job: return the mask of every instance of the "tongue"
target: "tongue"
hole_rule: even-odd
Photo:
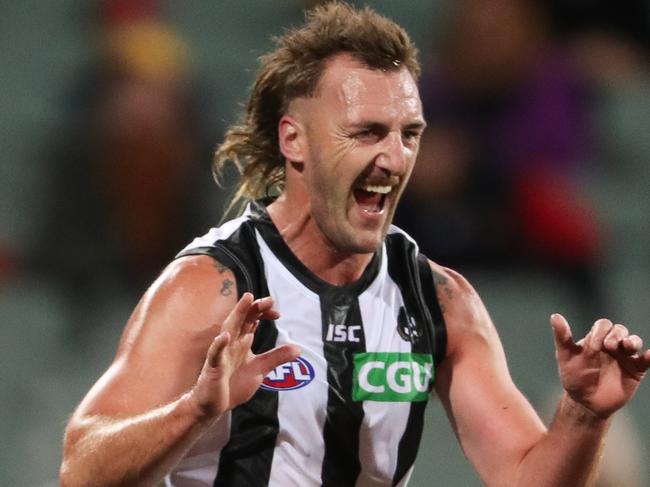
[[[381,206],[382,196],[380,193],[370,192],[360,189],[354,189],[354,196],[357,203],[364,211],[371,212],[377,212],[381,211]]]

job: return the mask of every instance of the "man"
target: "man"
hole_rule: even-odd
[[[423,258],[410,238],[389,223],[415,162],[419,139],[425,126],[416,81],[419,72],[414,48],[402,28],[369,10],[357,11],[343,4],[331,4],[312,11],[304,28],[285,33],[277,50],[264,57],[243,123],[231,129],[216,155],[219,169],[228,158],[238,163],[243,175],[238,196],[254,200],[273,194],[272,202],[250,204],[244,215],[220,226],[188,246],[148,290],[128,322],[114,363],[83,400],[67,427],[61,476],[62,485],[153,485],[165,476],[167,485],[404,485],[408,480],[422,431],[424,406],[432,388],[442,400],[464,452],[486,485],[574,486],[586,484],[593,473],[610,417],[631,398],[650,364],[650,350],[643,352],[641,339],[607,320],[598,320],[585,339],[574,344],[567,321],[560,315],[551,316],[561,380],[566,391],[549,431],[511,381],[498,335],[476,292],[460,275]]]

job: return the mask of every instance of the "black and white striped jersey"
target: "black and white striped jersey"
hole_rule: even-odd
[[[208,254],[235,272],[238,295],[250,290],[256,297],[271,295],[282,317],[260,324],[252,347],[256,354],[288,342],[298,344],[303,352],[297,361],[285,364],[271,372],[251,400],[233,410],[199,441],[166,479],[167,486],[355,486],[405,485],[410,475],[422,433],[424,409],[433,385],[436,367],[445,355],[446,335],[429,265],[408,235],[392,226],[383,244],[358,281],[341,287],[326,283],[309,271],[288,248],[262,205],[252,205],[242,217],[227,222],[194,241],[178,255]]]

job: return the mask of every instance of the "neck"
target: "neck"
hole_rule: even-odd
[[[284,240],[296,257],[313,273],[321,279],[333,285],[343,285],[352,283],[359,279],[372,258],[374,254],[361,254],[348,252],[335,247],[321,231],[311,215],[309,207],[302,205],[289,204],[284,194],[267,208],[270,217]]]

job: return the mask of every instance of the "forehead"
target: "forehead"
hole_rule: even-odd
[[[350,56],[342,54],[328,61],[317,89],[316,98],[326,107],[340,111],[347,121],[353,123],[365,118],[386,117],[393,119],[410,121],[422,118],[422,108],[417,84],[406,67],[390,71],[368,68]]]

